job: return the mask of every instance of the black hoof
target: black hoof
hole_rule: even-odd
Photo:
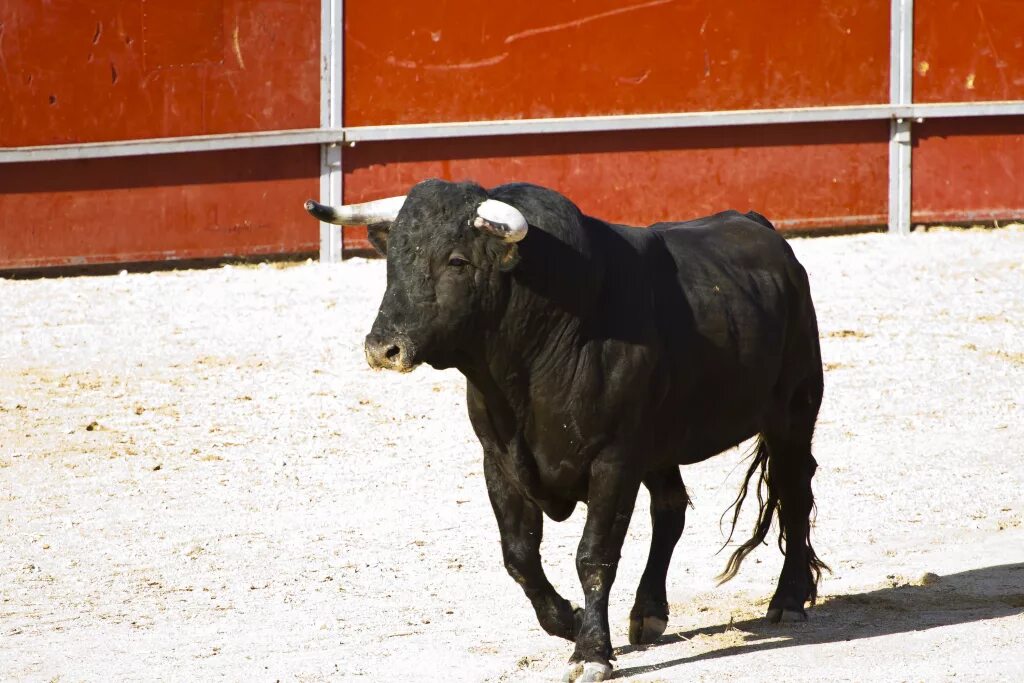
[[[657,641],[665,631],[667,626],[667,620],[656,616],[648,616],[644,617],[631,617],[629,624],[629,644],[636,645],[650,644]]]
[[[802,608],[794,610],[795,609],[779,608],[768,608],[766,616],[767,621],[771,623],[791,623],[806,622],[808,618],[806,611]]]

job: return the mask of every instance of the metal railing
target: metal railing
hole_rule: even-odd
[[[0,163],[81,159],[312,144],[321,145],[320,201],[334,204],[341,203],[343,177],[341,159],[344,147],[364,142],[464,137],[626,131],[704,127],[880,120],[890,120],[889,167],[889,228],[892,233],[910,233],[911,135],[913,123],[933,118],[1024,115],[1024,101],[1003,101],[913,104],[913,0],[891,0],[890,102],[886,104],[600,116],[343,127],[343,0],[322,0],[321,43],[321,128],[309,129],[11,148],[0,149]],[[342,259],[341,227],[321,223],[320,257],[324,262]]]

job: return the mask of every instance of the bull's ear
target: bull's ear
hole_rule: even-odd
[[[517,266],[520,260],[520,256],[518,252],[518,243],[508,243],[503,245],[504,249],[499,257],[499,270],[502,272],[510,272]]]
[[[368,239],[376,251],[382,256],[386,257],[387,255],[389,233],[391,226],[391,222],[373,224],[368,226]]]

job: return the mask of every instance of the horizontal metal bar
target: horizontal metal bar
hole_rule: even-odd
[[[0,163],[83,159],[314,144],[486,136],[670,129],[699,127],[872,120],[1020,115],[1024,114],[1024,101],[990,101],[966,103],[893,104],[700,112],[665,114],[601,116],[353,127],[260,132],[27,147],[0,148]]]
[[[878,120],[905,118],[995,116],[1024,114],[1024,100],[964,103],[851,105],[846,106],[673,113],[657,114],[578,117],[378,126],[350,127],[344,129],[345,143],[378,141],[449,138],[458,137],[671,129],[699,127]]]
[[[1024,101],[986,101],[984,102],[916,104],[912,105],[913,110],[912,114],[913,118],[945,118],[991,116],[1008,116],[1024,114]]]
[[[294,130],[147,139],[121,141],[22,147],[0,148],[0,163],[88,159],[161,154],[272,147],[313,144],[325,144],[343,141],[342,129],[312,129]]]
[[[508,120],[353,127],[344,129],[346,142],[422,139],[481,136],[647,130],[719,126],[886,119],[895,116],[891,105],[859,105],[858,106],[695,112],[679,113]],[[910,114],[909,108],[895,115]]]

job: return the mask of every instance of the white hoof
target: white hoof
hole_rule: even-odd
[[[612,666],[599,662],[571,662],[568,666],[562,680],[566,683],[586,683],[604,681],[610,678],[612,673]]]

